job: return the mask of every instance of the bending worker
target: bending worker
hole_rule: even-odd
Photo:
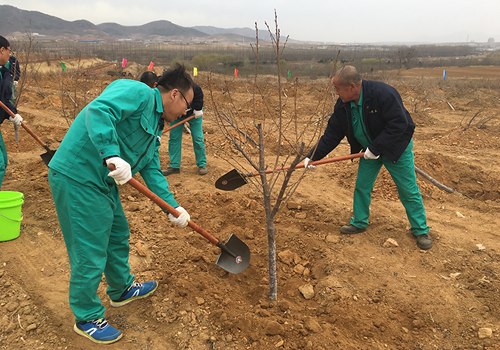
[[[187,226],[190,216],[175,200],[161,171],[159,159],[160,138],[165,121],[172,122],[184,115],[193,97],[193,82],[183,66],[165,72],[159,80],[157,89],[152,89],[139,81],[120,79],[112,83],[78,114],[49,165],[49,181],[56,210],[70,260],[71,272],[69,292],[69,302],[75,317],[74,332],[98,343],[112,343],[122,338],[122,333],[107,323],[104,314],[105,308],[96,294],[104,272],[108,287],[106,291],[112,307],[120,307],[138,299],[146,297],[155,291],[158,285],[156,281],[137,283],[130,271],[129,260],[129,228],[120,199],[118,186],[127,183],[135,173],[139,172],[149,189],[182,214],[177,218],[169,214],[170,221],[183,227]],[[107,170],[110,165],[114,167],[114,171]]]
[[[7,39],[0,35],[0,101],[4,103],[15,115],[15,118],[9,116],[9,115],[4,109],[0,108],[0,126],[7,118],[17,127],[21,126],[22,118],[17,112],[17,109],[12,102],[12,96],[13,96],[11,83],[14,76],[10,69],[6,67],[7,63],[9,62],[9,58],[11,54],[11,49],[10,44]],[[3,179],[5,175],[8,162],[6,147],[3,138],[1,131],[0,134],[0,189],[2,185]]]
[[[171,126],[181,121],[194,114],[195,117],[187,122],[190,126],[192,139],[196,162],[198,169],[198,174],[203,175],[207,174],[207,170],[206,166],[207,162],[206,158],[204,138],[202,126],[203,122],[203,93],[201,87],[195,83],[194,96],[192,103],[188,111],[186,109],[186,116],[175,122],[170,124]],[[168,144],[168,151],[170,160],[169,167],[162,172],[166,176],[180,173],[182,142],[183,128],[181,127],[177,127],[170,130],[170,134]]]
[[[353,204],[354,217],[350,219],[350,224],[341,227],[340,231],[344,234],[353,234],[364,232],[369,223],[371,196],[375,181],[383,164],[388,170],[396,185],[400,199],[405,208],[418,247],[425,250],[432,248],[432,241],[428,234],[429,228],[426,222],[426,216],[421,194],[418,188],[414,166],[413,143],[412,135],[416,126],[404,106],[399,93],[392,87],[382,82],[362,80],[354,66],[344,66],[335,73],[333,83],[339,97],[325,131],[316,147],[309,151],[304,163],[307,168],[310,160],[319,160],[335,149],[342,139],[346,136],[351,146],[351,154],[365,150],[364,158],[360,159],[354,193]]]

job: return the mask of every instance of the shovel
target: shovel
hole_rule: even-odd
[[[42,159],[47,166],[54,155],[56,151],[55,150],[51,150],[39,137],[22,122],[21,121],[21,126],[39,143],[42,147],[46,149],[47,152],[40,155]],[[11,117],[15,118],[15,114],[2,102],[0,100],[0,105]]]
[[[215,188],[227,191],[231,191],[240,187],[244,185],[248,182],[246,178],[251,177],[257,176],[261,173],[257,172],[244,174],[235,169],[233,169],[218,179],[215,184]],[[364,156],[364,152],[353,154],[350,155],[329,158],[311,162],[307,165],[318,165],[344,160],[359,158]],[[287,166],[283,167],[264,171],[267,174],[272,173],[277,171],[288,170],[291,166]],[[296,165],[295,169],[304,168],[304,164],[303,163]]]
[[[225,244],[204,230],[192,221],[189,221],[188,226],[190,227],[213,244],[221,249],[221,252],[216,263],[216,265],[233,274],[237,274],[243,271],[249,266],[250,258],[250,251],[247,245],[236,236],[233,233],[226,242]],[[129,184],[168,212],[176,217],[180,216],[179,212],[135,179],[131,178],[128,182]],[[111,165],[107,169],[113,170],[115,166]]]

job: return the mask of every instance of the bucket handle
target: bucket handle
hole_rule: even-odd
[[[1,216],[7,219],[15,222],[19,222],[23,220],[23,215],[21,212],[21,218],[19,219],[12,219],[0,213],[0,217]]]

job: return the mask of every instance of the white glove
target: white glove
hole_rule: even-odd
[[[315,167],[317,166],[312,165],[308,165],[311,161],[311,159],[306,157],[304,161],[304,168],[313,169],[317,168]]]
[[[108,175],[114,178],[115,182],[119,185],[125,184],[132,178],[131,167],[129,163],[119,157],[113,157],[105,160],[107,165],[112,164],[115,166],[115,170],[111,171]]]
[[[370,151],[368,147],[367,148],[365,152],[364,157],[366,159],[378,159],[380,155],[376,156]]]
[[[15,124],[17,126],[21,126],[21,122],[23,121],[22,117],[18,114],[17,113],[13,119],[13,117],[9,117],[9,120]]]
[[[203,111],[201,110],[194,110],[194,113],[193,113],[195,116],[195,118],[198,118],[203,116]]]
[[[172,223],[176,224],[182,227],[183,228],[187,226],[189,221],[190,221],[190,216],[186,210],[182,207],[180,206],[176,208],[175,209],[180,213],[179,217],[176,218],[174,215],[170,214],[168,216]]]

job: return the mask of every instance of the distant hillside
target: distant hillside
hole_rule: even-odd
[[[167,36],[204,37],[209,35],[196,29],[183,27],[176,25],[171,22],[164,20],[159,20],[139,26],[124,26],[114,23],[105,23],[97,25],[96,27],[110,35],[116,37],[128,37],[136,35],[153,36],[151,35],[162,36]]]
[[[4,36],[15,32],[19,32],[23,33],[29,30],[34,33],[49,36],[68,36],[87,37],[91,36],[96,39],[117,38],[126,38],[133,37],[146,39],[150,36],[179,37],[206,37],[210,35],[197,30],[176,25],[171,22],[163,20],[151,22],[140,26],[125,26],[115,23],[105,23],[97,25],[85,20],[68,21],[36,11],[31,11],[21,10],[15,7],[8,5],[0,5],[0,31]]]
[[[132,38],[140,40],[155,39],[166,37],[204,38],[224,42],[249,42],[255,40],[255,31],[249,28],[243,28],[225,29],[207,26],[190,28],[179,26],[169,21],[161,20],[138,26],[125,26],[115,23],[104,23],[96,25],[86,20],[68,21],[36,11],[22,10],[9,5],[0,5],[0,33],[5,36],[18,32],[22,33],[29,31],[47,36],[64,37],[75,39],[82,39],[105,40],[115,38]],[[261,40],[269,40],[269,34],[265,31],[260,31]]]
[[[100,31],[90,21],[80,20],[69,22],[53,16],[47,15],[37,11],[29,11],[21,10],[15,7],[7,5],[0,5],[0,31],[4,36],[14,32],[24,32],[31,29],[32,32],[37,32],[41,34],[50,35],[73,34],[73,35],[88,34],[105,34],[96,32]]]

